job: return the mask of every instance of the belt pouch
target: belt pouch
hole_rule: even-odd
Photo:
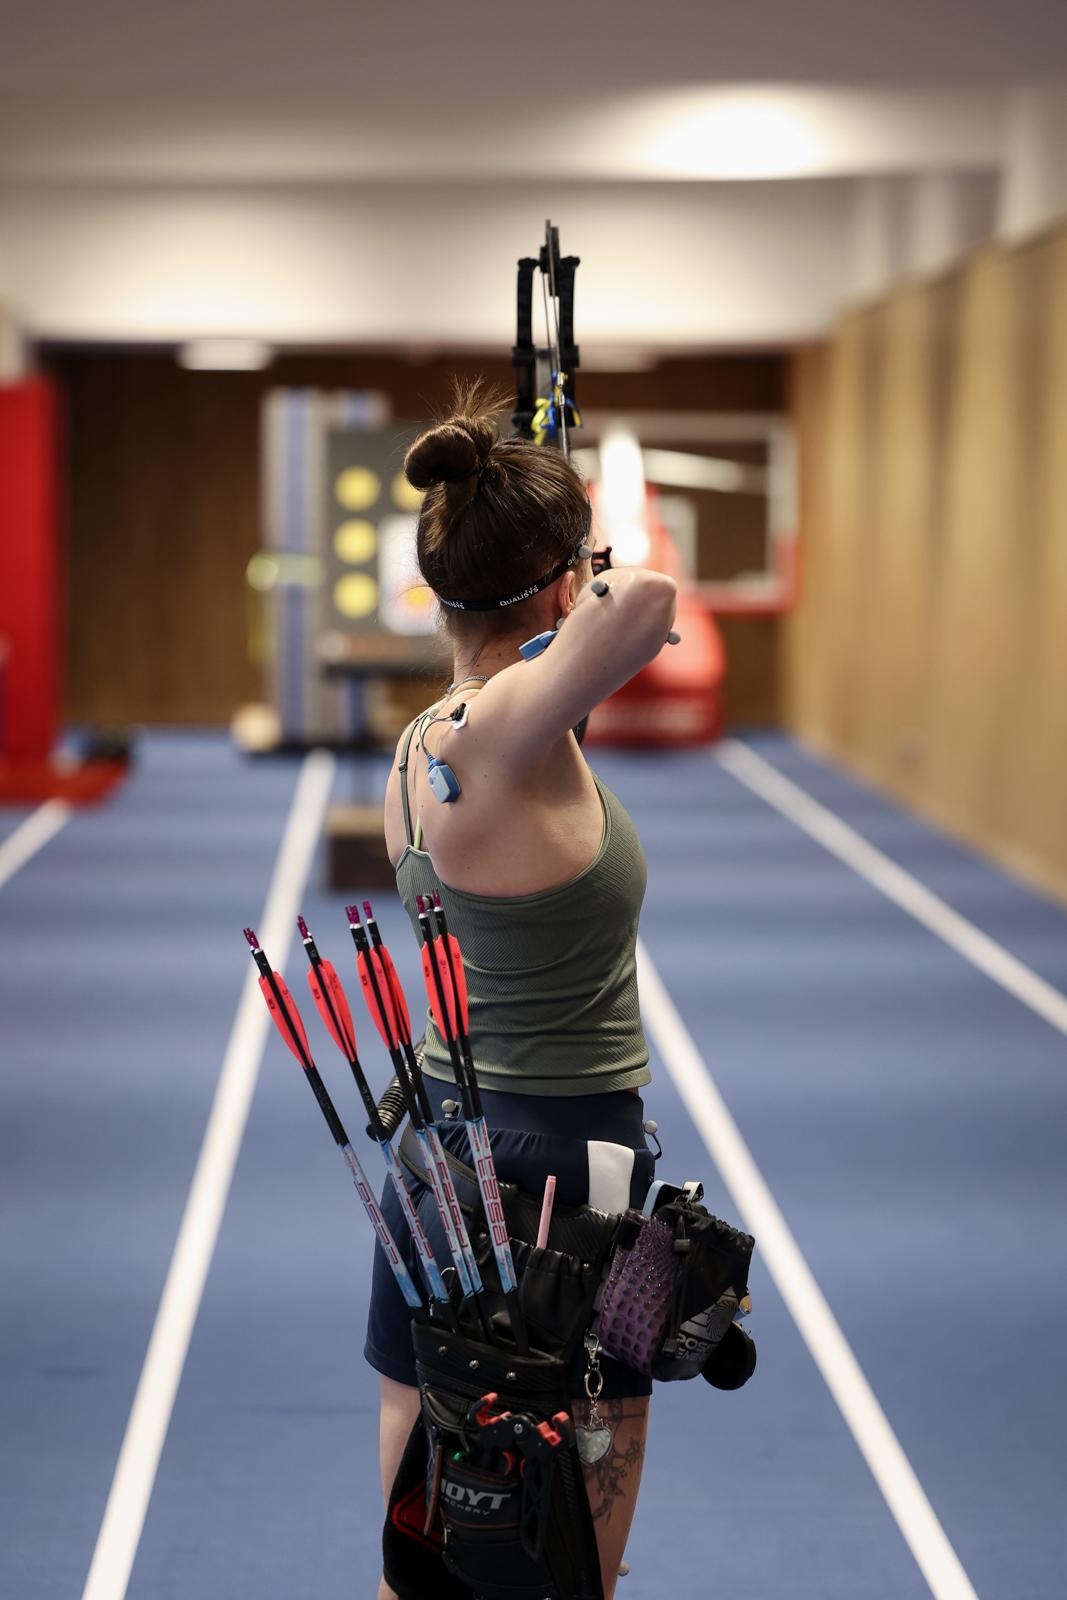
[[[595,1330],[604,1350],[639,1372],[649,1374],[669,1319],[677,1269],[672,1232],[657,1217],[647,1218],[635,1210],[629,1210],[620,1224],[619,1238],[601,1299]]]
[[[527,1357],[435,1327],[415,1324],[413,1334],[420,1390],[423,1399],[421,1479],[434,1481],[433,1460],[441,1462],[438,1502],[440,1560],[449,1579],[480,1600],[603,1600],[595,1533],[571,1426],[563,1430],[547,1464],[515,1457],[488,1463],[480,1459],[467,1419],[481,1396],[495,1392],[494,1413],[508,1411],[543,1423],[570,1409],[567,1364],[559,1358],[536,1353]],[[531,1498],[546,1495],[548,1508],[541,1517]],[[386,1577],[392,1583],[387,1536]],[[427,1501],[425,1488],[420,1501],[424,1519]],[[424,1591],[450,1596],[450,1588]],[[415,1486],[416,1475],[409,1466],[409,1485]]]

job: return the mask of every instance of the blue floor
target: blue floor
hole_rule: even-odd
[[[643,938],[982,1600],[1052,1600],[1063,1593],[1067,1472],[1067,1252],[1060,1223],[1067,1201],[1065,1040],[731,778],[706,752],[644,758],[596,753],[594,763],[632,811],[650,858]],[[0,1272],[0,1594],[26,1600],[66,1600],[81,1593],[247,963],[239,928],[259,915],[297,775],[295,763],[242,762],[221,738],[158,734],[143,740],[134,777],[105,808],[78,816],[0,891]],[[372,1600],[381,1520],[375,1451],[376,1380],[360,1357],[372,1236],[295,1064],[272,1034],[130,1584],[134,1600]],[[646,1480],[619,1600],[742,1593],[754,1600],[917,1600],[929,1591],[761,1262],[753,1278],[760,1371],[746,1391],[722,1396],[698,1382],[657,1391]],[[758,739],[760,753],[1052,983],[1067,988],[1067,915],[783,739]],[[645,1101],[660,1124],[668,1174],[703,1176],[713,1208],[734,1212],[664,1069]],[[347,971],[341,897],[324,893],[319,862],[303,906],[322,948]],[[360,1123],[342,1063],[322,1044],[320,1065],[352,1127]],[[392,903],[378,908],[415,994],[415,950]],[[367,1040],[366,1059],[385,1083],[384,1054]]]

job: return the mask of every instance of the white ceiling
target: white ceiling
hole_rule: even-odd
[[[0,104],[0,176],[15,182],[189,182],[204,183],[481,181],[716,181],[817,177],[931,170],[991,170],[1000,163],[1011,96],[1005,89],[857,89],[756,86],[584,92],[579,100],[551,92],[498,105],[462,101],[443,116],[405,101],[388,105],[209,101],[194,106],[142,101],[61,101],[12,97]]]
[[[525,9],[479,0],[454,8],[417,3],[362,8],[348,0],[166,0],[0,0],[0,293],[36,334],[91,339],[168,339],[231,331],[291,342],[498,342],[509,337],[514,256],[534,250],[547,213],[563,227],[564,247],[583,256],[578,315],[582,339],[665,347],[788,342],[820,333],[841,304],[901,271],[936,270],[1007,217],[1015,232],[1039,224],[1067,197],[1062,151],[1067,117],[1067,0],[895,0],[752,0],[744,6],[712,7],[706,0],[547,2]]]
[[[419,0],[369,5],[350,0],[144,0],[4,0],[0,8],[0,92],[52,97],[164,98],[184,105],[267,95],[335,108],[346,105],[452,108],[558,91],[578,96],[627,89],[760,82],[801,84],[1005,86],[1067,76],[1067,24],[1062,0],[787,0],[745,0],[745,4],[713,5],[706,0],[670,0],[657,8],[645,0],[538,0],[527,6],[468,0],[451,6]]]

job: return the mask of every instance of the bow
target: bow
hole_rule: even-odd
[[[580,257],[560,255],[558,228],[547,222],[545,242],[536,257],[523,257],[518,260],[516,342],[512,351],[515,374],[516,407],[512,420],[517,434],[540,445],[551,444],[569,456],[569,431],[582,425],[575,398],[575,374],[580,362],[580,351],[574,340],[574,280]],[[533,336],[534,273],[539,271],[547,346],[536,346]]]

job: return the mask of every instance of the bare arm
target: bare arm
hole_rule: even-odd
[[[489,712],[501,738],[516,756],[545,750],[651,660],[664,645],[675,615],[677,590],[674,579],[646,569],[621,569],[603,575],[609,591],[599,598],[586,586],[550,648],[538,657],[500,675],[483,699],[483,712]]]

